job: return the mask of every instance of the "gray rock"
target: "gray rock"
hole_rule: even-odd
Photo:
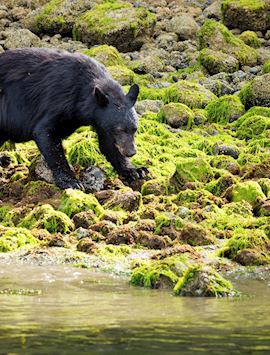
[[[28,30],[26,29],[7,29],[9,30],[2,31],[0,34],[0,38],[4,39],[3,40],[3,45],[4,49],[10,49],[26,47],[39,47],[41,46],[41,42],[38,36],[37,36]]]
[[[101,190],[104,188],[104,184],[106,179],[106,176],[104,172],[98,168],[93,166],[90,166],[81,172],[80,177],[82,183],[84,187],[87,192],[96,192]]]
[[[136,111],[139,115],[143,115],[146,111],[157,113],[159,112],[161,107],[163,104],[162,100],[151,100],[147,99],[147,100],[138,101],[135,106]]]
[[[239,155],[239,149],[236,147],[229,145],[221,145],[215,144],[214,147],[214,154],[219,155],[227,155],[233,157],[234,159],[238,159]]]
[[[172,18],[169,22],[166,29],[169,32],[173,32],[177,34],[179,39],[182,40],[186,40],[194,38],[195,39],[196,38],[196,34],[199,28],[198,24],[196,22],[192,16],[185,14],[181,15],[179,15]]]

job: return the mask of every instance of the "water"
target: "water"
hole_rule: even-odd
[[[21,295],[0,294],[0,354],[92,354],[109,353],[120,354],[124,353],[133,354],[200,354],[204,353],[223,354],[270,354],[270,280],[266,281],[251,280],[242,282],[236,286],[249,295],[238,299],[225,299],[185,298],[176,297],[165,291],[154,291],[128,286],[126,280],[89,272],[90,271],[61,266],[55,267],[1,265],[0,278],[0,290],[9,288],[16,289],[38,289],[42,294]]]

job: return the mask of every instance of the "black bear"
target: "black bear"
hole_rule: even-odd
[[[119,84],[113,80],[103,65],[83,54],[73,54],[58,50],[34,48],[10,50],[0,54],[0,147],[7,139],[16,142],[24,142],[30,140],[34,140],[45,159],[54,176],[55,182],[60,188],[84,188],[71,170],[65,157],[61,141],[83,125],[90,125],[94,127],[98,135],[100,149],[119,174],[129,181],[144,177],[147,172],[147,168],[135,168],[128,159],[136,153],[134,138],[138,125],[136,113],[134,107],[139,91],[138,85],[134,84],[126,95]]]

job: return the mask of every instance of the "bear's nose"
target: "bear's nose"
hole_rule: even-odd
[[[128,157],[131,157],[135,155],[136,154],[136,150],[134,149],[135,150],[131,150],[126,153],[127,158]]]

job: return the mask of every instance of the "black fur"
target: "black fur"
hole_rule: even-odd
[[[55,50],[31,48],[11,50],[0,54],[0,145],[7,140],[22,142],[34,139],[48,165],[53,172],[56,184],[63,188],[73,187],[78,188],[82,187],[70,169],[65,157],[61,142],[63,138],[67,137],[82,125],[91,125],[96,129],[99,139],[100,150],[121,176],[129,180],[141,178],[146,174],[146,168],[137,169],[132,166],[127,157],[135,154],[134,136],[137,129],[137,116],[133,107],[136,101],[139,90],[137,85],[133,85],[126,96],[123,92],[121,86],[111,78],[103,65],[85,55],[76,54]]]

